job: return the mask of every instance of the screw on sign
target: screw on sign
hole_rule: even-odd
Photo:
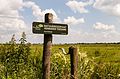
[[[32,29],[33,33],[38,34],[44,34],[44,40],[43,55],[43,62],[42,66],[43,72],[42,79],[50,79],[50,59],[52,44],[52,34],[67,35],[68,33],[68,25],[66,24],[62,24],[52,23],[53,17],[54,16],[50,13],[46,13],[48,14],[45,14],[45,22],[33,22],[32,25]]]

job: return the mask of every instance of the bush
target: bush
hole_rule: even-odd
[[[11,40],[9,44],[4,44],[0,45],[0,79],[42,79],[42,55],[41,51],[43,50],[34,49],[34,51],[31,51],[31,47],[30,49],[31,44],[26,42],[26,35],[23,31],[22,37],[20,39],[20,44],[16,44],[15,35],[13,35]],[[100,51],[97,50],[93,52],[93,58],[89,58],[85,52],[79,52],[78,70],[78,79],[120,79],[120,65],[116,63],[113,64],[104,62],[103,61],[101,62],[99,61],[95,62],[94,58],[98,57],[101,55]],[[57,48],[55,48],[52,53],[51,58],[51,79],[70,79],[70,60],[69,55],[65,55],[66,53],[63,54],[60,50],[57,50]],[[68,47],[67,45],[66,47]]]

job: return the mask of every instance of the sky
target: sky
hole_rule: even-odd
[[[53,43],[96,43],[96,42],[100,43],[120,42],[120,0],[0,0],[0,43],[10,42],[8,41],[10,41],[13,34],[15,34],[16,41],[19,42],[22,32],[24,32],[26,33],[27,41],[33,43],[43,43],[44,34],[33,34],[32,31],[32,22],[44,22],[44,15],[47,13],[52,13],[53,15],[53,22],[56,23],[63,23],[68,24],[68,35],[53,35]]]

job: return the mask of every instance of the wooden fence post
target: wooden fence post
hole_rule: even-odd
[[[70,59],[71,65],[71,79],[78,79],[77,71],[79,70],[77,70],[78,66],[78,53],[77,48],[76,48],[72,46],[69,48]]]
[[[44,42],[43,55],[43,66],[42,64],[43,74],[42,79],[50,79],[50,58],[51,54],[52,42],[52,34],[44,34]],[[48,14],[45,14],[45,23],[52,23],[53,17],[54,16],[50,13],[46,13]]]

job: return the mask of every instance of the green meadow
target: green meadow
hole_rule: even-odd
[[[59,49],[62,48],[66,51],[64,52],[68,53],[69,51],[69,47],[73,46],[78,48],[78,53],[79,59],[78,64],[78,79],[119,79],[120,77],[120,44],[118,43],[80,43],[78,44],[55,44],[52,46],[51,63],[51,74],[50,79],[70,79],[70,58],[69,54],[67,55],[66,55]],[[42,61],[43,49],[43,45],[41,44],[26,44],[23,43],[19,44],[1,44],[0,47],[0,79],[42,79]]]

